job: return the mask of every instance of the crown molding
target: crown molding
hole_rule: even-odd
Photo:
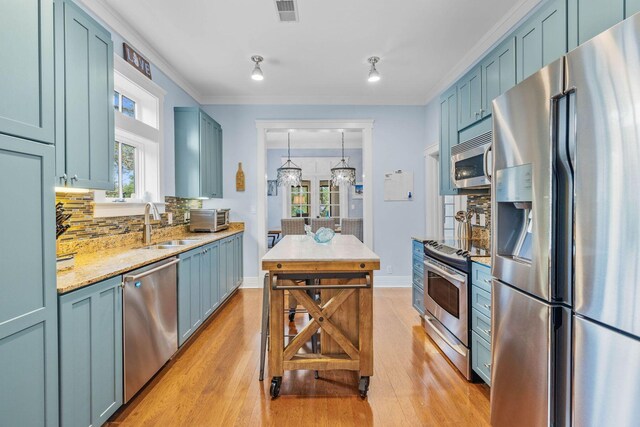
[[[439,96],[469,70],[478,63],[480,59],[494,47],[504,40],[511,30],[515,28],[522,21],[533,13],[548,0],[521,0],[473,46],[472,48],[451,70],[423,99],[423,104],[427,104]]]
[[[408,97],[386,96],[212,96],[202,96],[203,105],[239,105],[243,104],[260,105],[375,105],[424,106],[424,97],[417,95],[413,95]]]
[[[201,96],[195,88],[154,48],[117,12],[103,0],[75,0],[80,5],[94,14],[129,43],[145,57],[200,104],[203,104]]]

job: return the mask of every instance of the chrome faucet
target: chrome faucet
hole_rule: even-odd
[[[144,219],[144,244],[147,245],[151,243],[151,239],[152,225],[151,226],[149,215],[151,210],[151,212],[154,220],[158,221],[161,219],[160,214],[157,208],[154,203],[150,202],[145,204]]]

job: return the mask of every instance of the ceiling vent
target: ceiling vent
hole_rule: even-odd
[[[275,0],[277,10],[279,17],[280,22],[297,22],[298,20],[297,6],[295,0]]]

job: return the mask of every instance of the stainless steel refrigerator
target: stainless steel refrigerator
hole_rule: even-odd
[[[493,426],[631,426],[640,423],[640,226],[640,15],[636,15],[589,41],[527,79],[493,102],[493,176],[492,195],[493,233],[492,356],[491,421]]]

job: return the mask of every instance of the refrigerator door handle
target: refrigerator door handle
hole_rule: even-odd
[[[574,231],[574,164],[572,155],[575,151],[575,94],[572,92],[555,101],[553,122],[555,138],[554,172],[555,176],[554,189],[554,212],[555,220],[553,226],[554,239],[556,243],[555,250],[555,283],[557,299],[564,302],[571,303],[573,275]]]

